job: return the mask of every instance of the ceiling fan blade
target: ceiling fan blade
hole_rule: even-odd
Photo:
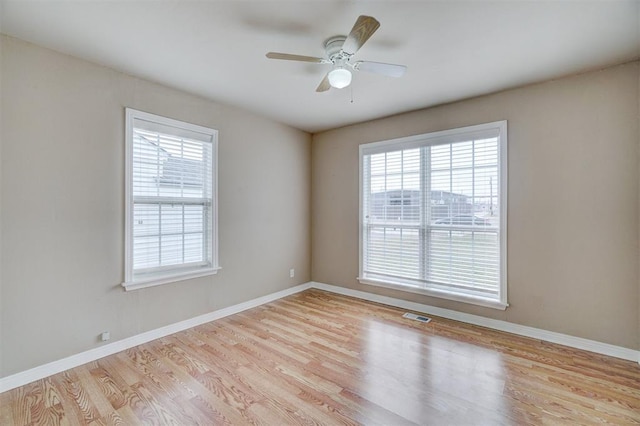
[[[403,65],[392,64],[375,62],[367,61],[358,61],[353,65],[356,70],[374,73],[394,77],[400,77],[404,75],[407,69],[407,67]]]
[[[344,52],[352,55],[356,53],[373,34],[379,27],[380,23],[374,18],[369,16],[363,15],[359,16],[350,33],[343,44],[342,49]]]
[[[318,63],[322,64],[331,63],[329,60],[322,58],[290,54],[274,52],[268,52],[266,55],[267,58],[272,59],[286,60],[307,62]]]
[[[328,73],[327,73],[324,78],[319,85],[316,90],[316,92],[324,92],[330,89],[331,87],[328,77]]]

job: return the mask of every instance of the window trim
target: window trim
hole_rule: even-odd
[[[359,241],[359,273],[357,280],[362,284],[393,289],[409,293],[414,293],[501,310],[505,310],[509,305],[507,301],[507,189],[508,163],[507,149],[508,145],[507,128],[507,120],[493,122],[387,140],[363,144],[359,145]],[[499,171],[498,175],[499,185],[500,215],[499,242],[500,252],[499,289],[500,295],[499,300],[485,297],[431,288],[420,288],[395,282],[375,279],[364,277],[364,259],[363,238],[364,223],[363,212],[364,156],[389,151],[389,147],[400,149],[408,149],[426,145],[450,144],[469,140],[471,134],[475,140],[483,136],[484,132],[490,137],[494,137],[497,130],[499,140],[498,145]]]
[[[125,247],[125,267],[124,280],[121,284],[126,291],[134,290],[216,274],[220,270],[218,254],[218,242],[219,238],[218,229],[218,131],[213,129],[125,107]],[[133,266],[133,207],[134,203],[133,188],[133,135],[134,123],[136,119],[173,127],[192,132],[196,132],[211,136],[212,173],[211,192],[211,227],[210,231],[211,247],[211,266],[201,267],[179,265],[168,267],[164,273],[151,274],[147,277],[136,279]]]

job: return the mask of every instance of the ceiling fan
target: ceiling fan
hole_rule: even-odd
[[[366,61],[360,61],[350,62],[353,56],[375,32],[381,24],[374,18],[369,16],[360,15],[348,36],[335,36],[328,39],[325,43],[326,58],[322,58],[275,52],[266,53],[266,58],[273,59],[298,61],[332,65],[332,69],[327,73],[317,88],[316,92],[323,92],[328,90],[332,87],[340,89],[348,86],[352,79],[352,71],[364,71],[394,77],[401,77],[406,71],[407,67],[403,65]]]

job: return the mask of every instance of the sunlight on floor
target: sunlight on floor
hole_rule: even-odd
[[[434,411],[442,414],[442,418],[450,421],[453,415],[460,415],[460,406],[469,406],[467,415],[472,412],[480,422],[495,420],[495,412],[503,412],[508,409],[503,396],[504,378],[502,355],[474,345],[424,333],[433,325],[427,324],[415,329],[391,324],[371,318],[366,325],[367,338],[362,341],[368,344],[361,351],[367,367],[361,390],[363,396],[370,401],[418,423],[424,422],[426,413],[430,413],[429,418],[434,422]],[[458,400],[461,404],[451,403]]]

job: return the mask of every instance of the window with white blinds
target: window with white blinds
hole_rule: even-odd
[[[218,269],[217,256],[217,220],[216,173],[217,131],[207,128],[127,108],[126,113],[127,166],[126,171],[126,267],[124,287],[130,289],[146,287],[215,273]]]
[[[360,213],[360,282],[396,288],[501,309],[506,308],[506,171],[507,123],[502,121],[360,146],[361,192]]]

